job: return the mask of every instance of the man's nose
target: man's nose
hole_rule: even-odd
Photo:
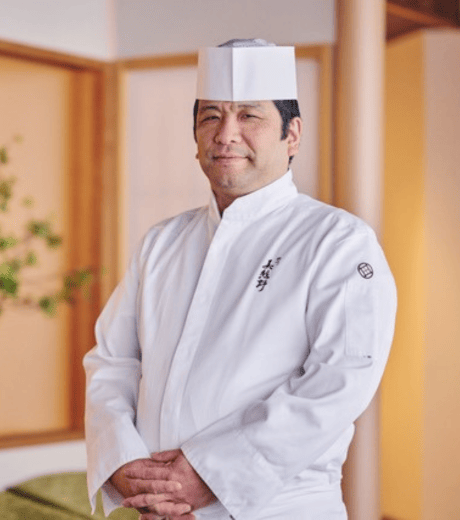
[[[220,121],[216,133],[215,137],[215,141],[219,144],[228,144],[242,141],[241,140],[241,130],[238,122],[236,117],[231,116],[224,116]]]

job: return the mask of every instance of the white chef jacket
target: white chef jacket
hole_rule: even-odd
[[[372,230],[355,216],[298,193],[290,172],[260,190],[236,199],[220,216],[214,197],[208,207],[191,210],[152,227],[133,258],[126,275],[109,300],[96,325],[97,346],[86,355],[87,385],[86,423],[89,496],[94,505],[96,491],[102,487],[106,514],[119,505],[121,498],[107,480],[121,465],[154,452],[181,447],[185,456],[218,498],[216,503],[195,512],[197,520],[346,520],[340,487],[341,470],[354,429],[353,423],[368,405],[379,384],[392,342],[396,304],[394,280]]]

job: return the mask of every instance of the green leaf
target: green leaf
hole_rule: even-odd
[[[29,197],[25,197],[24,199],[23,197],[22,205],[25,207],[29,207],[29,208],[33,206],[34,204],[34,202],[33,198]]]
[[[0,265],[0,291],[1,291],[8,296],[13,297],[17,296],[18,284],[19,286],[17,279],[15,275],[15,271],[11,268],[9,264],[4,263]]]
[[[0,290],[10,296],[16,296],[17,292],[18,285],[16,281],[15,280],[10,278],[3,275],[0,275]]]
[[[75,303],[75,299],[73,296],[73,290],[69,289],[63,289],[59,294],[60,299],[61,299],[67,303],[69,304],[73,304]]]
[[[10,237],[0,237],[0,251],[3,251],[9,248],[13,247],[18,243],[18,239],[12,236],[8,236]]]
[[[2,147],[1,149],[0,147],[0,163],[5,164],[8,162],[8,156],[6,147]]]
[[[57,302],[55,298],[51,296],[47,296],[40,298],[40,299],[38,303],[40,308],[50,317],[54,315],[56,311],[57,307]]]
[[[79,288],[90,283],[92,278],[92,271],[89,267],[85,269],[77,270],[70,274],[65,277],[64,282],[64,286],[69,289],[74,289]]]
[[[50,235],[50,223],[47,221],[42,221],[32,220],[28,223],[27,227],[28,231],[32,234],[39,237],[46,238]]]
[[[88,286],[92,281],[93,277],[92,270],[89,268],[81,270],[80,269],[77,273],[78,279],[78,286],[81,287]]]
[[[12,178],[0,181],[0,209],[5,212],[8,209],[7,206],[9,200],[12,196],[12,187],[15,182],[15,178]]]
[[[8,262],[9,266],[10,266],[11,272],[15,273],[19,271],[20,270],[22,266],[22,262],[17,258],[14,258]]]
[[[26,256],[25,261],[24,260],[25,265],[30,266],[36,265],[38,261],[38,259],[34,251],[29,251]]]
[[[72,275],[68,275],[64,277],[63,285],[66,290],[71,290],[76,287],[76,285],[73,279],[73,277]]]
[[[55,248],[59,247],[62,243],[63,240],[61,236],[57,235],[48,235],[46,239],[47,239],[47,245],[51,248]]]

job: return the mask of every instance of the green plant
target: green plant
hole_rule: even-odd
[[[35,308],[50,316],[54,315],[60,303],[65,302],[69,304],[74,303],[77,292],[84,289],[88,296],[90,287],[94,280],[96,270],[90,267],[75,270],[55,276],[58,288],[45,294],[34,295],[26,294],[28,283],[24,275],[39,265],[39,258],[35,247],[39,241],[44,242],[48,249],[57,249],[62,245],[63,237],[54,231],[51,218],[41,219],[31,218],[25,223],[22,236],[3,230],[2,214],[12,218],[10,204],[14,196],[15,177],[3,175],[4,168],[9,162],[9,148],[3,145],[0,149],[0,315],[10,305]],[[22,200],[22,206],[32,208],[34,203],[29,196]]]

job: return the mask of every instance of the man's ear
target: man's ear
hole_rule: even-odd
[[[298,152],[299,148],[303,125],[302,121],[300,117],[295,117],[290,121],[288,130],[288,134],[286,138],[288,145],[288,154],[290,157],[293,156]]]

